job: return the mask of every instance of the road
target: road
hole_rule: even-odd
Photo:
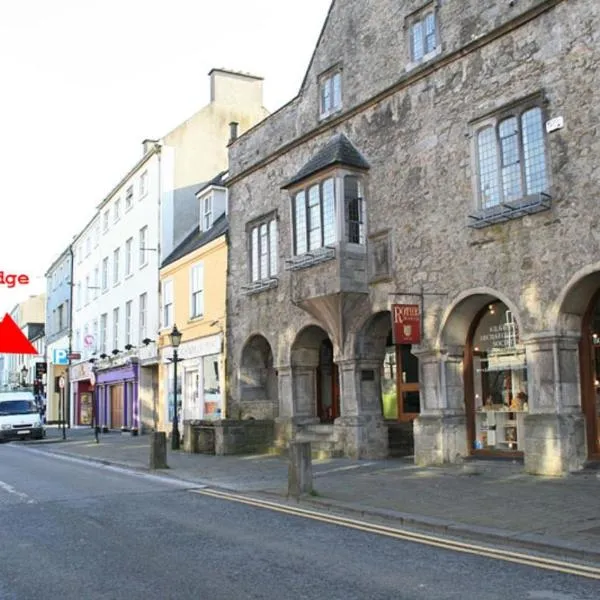
[[[244,600],[248,599],[281,600],[438,600],[467,599],[598,600],[599,581],[412,543],[232,502],[192,492],[173,480],[58,459],[17,444],[0,444],[0,600],[118,600],[123,599],[166,600]]]

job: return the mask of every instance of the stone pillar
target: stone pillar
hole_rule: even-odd
[[[419,358],[421,413],[413,423],[415,464],[422,466],[437,465],[456,462],[468,454],[467,435],[467,422],[464,399],[463,358],[463,346],[457,346],[440,351],[430,350],[412,351]]]
[[[581,406],[581,388],[578,344],[580,335],[572,334],[557,336],[548,334],[532,337],[524,341],[526,349],[528,384],[528,403],[529,411],[524,420],[524,449],[525,471],[534,474],[556,476],[579,470],[583,467],[587,457],[585,422]]]
[[[151,435],[150,458],[150,469],[164,469],[168,468],[167,461],[167,454],[166,433],[162,432],[153,432]]]
[[[336,437],[342,448],[344,455],[356,459],[382,459],[388,457],[388,431],[382,416],[381,403],[381,383],[380,379],[381,361],[348,359],[338,361],[340,381],[340,400],[341,416],[335,421]]]

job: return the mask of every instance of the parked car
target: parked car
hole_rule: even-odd
[[[29,438],[34,439],[41,439],[46,436],[46,431],[41,412],[33,394],[26,391],[8,391],[4,392],[0,392],[0,441],[4,441]]]

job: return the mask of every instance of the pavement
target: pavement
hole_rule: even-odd
[[[271,455],[213,456],[168,450],[168,470],[161,470],[161,475],[189,482],[190,486],[199,485],[333,511],[385,522],[419,530],[433,531],[461,539],[465,538],[512,547],[518,546],[600,564],[600,471],[587,471],[558,478],[526,475],[519,461],[472,461],[441,467],[417,467],[408,459],[391,459],[380,461],[337,459],[313,460],[314,493],[299,500],[287,498],[287,463],[285,458]],[[112,432],[100,435],[100,442],[96,444],[90,428],[68,430],[64,441],[60,430],[49,428],[46,440],[39,442],[18,442],[38,451],[48,452],[70,459],[94,461],[140,471],[149,471],[149,437]]]

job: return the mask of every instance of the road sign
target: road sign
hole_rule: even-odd
[[[62,375],[59,379],[58,383],[59,387],[61,390],[64,389],[65,385],[65,379]]]
[[[94,345],[95,340],[93,335],[89,334],[85,336],[84,337],[84,346],[87,348],[92,348]]]
[[[68,351],[65,349],[54,349],[52,355],[52,363],[56,365],[68,365],[69,360],[68,357]]]
[[[39,354],[35,347],[31,343],[8,313],[6,313],[0,324],[0,353],[15,354],[31,354],[35,355]]]
[[[47,373],[47,366],[45,362],[36,362],[35,365],[35,376],[37,379],[41,379],[43,375]]]
[[[73,352],[67,355],[67,356],[69,360],[77,360],[81,359],[81,354],[77,352]]]

